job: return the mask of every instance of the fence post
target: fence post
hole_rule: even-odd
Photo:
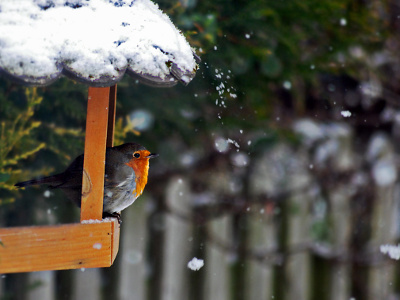
[[[73,293],[72,300],[93,299],[101,299],[101,282],[100,269],[96,268],[91,269],[73,270],[74,274],[73,279],[74,280],[73,287]]]
[[[398,174],[396,164],[395,152],[389,138],[385,135],[378,133],[372,137],[368,150],[367,157],[371,164],[371,174],[375,184],[374,189],[375,193],[372,208],[371,231],[371,238],[368,246],[369,250],[368,253],[372,254],[370,258],[374,264],[371,266],[368,279],[368,299],[388,299],[393,296],[394,285],[395,281],[394,272],[394,264],[388,263],[379,252],[380,245],[385,244],[394,244],[396,240],[397,228],[399,221],[399,191],[398,185],[396,182]]]
[[[351,281],[350,274],[351,270],[350,263],[346,260],[350,258],[351,227],[352,223],[351,218],[351,199],[353,191],[350,181],[345,183],[339,183],[331,188],[328,192],[330,211],[330,218],[332,223],[331,230],[331,240],[333,252],[339,256],[339,260],[331,264],[330,273],[330,290],[329,295],[331,300],[346,300],[350,299],[350,285]],[[333,137],[336,141],[338,146],[337,150],[332,158],[332,171],[339,174],[355,169],[355,162],[353,150],[353,133],[351,128],[342,124],[338,125],[337,135]]]
[[[274,212],[268,212],[265,205],[253,205],[251,209],[253,213],[249,218],[248,222],[249,230],[249,245],[248,249],[255,255],[260,257],[260,260],[250,259],[247,264],[248,264],[246,275],[246,295],[245,299],[252,300],[271,299],[273,284],[273,261],[267,261],[268,257],[261,259],[267,252],[271,252],[277,248],[277,241],[275,235],[275,229],[273,221],[273,216]]]
[[[287,200],[286,211],[287,219],[287,226],[286,249],[290,253],[285,264],[285,278],[286,280],[285,299],[290,300],[303,300],[310,299],[311,294],[310,289],[310,255],[307,246],[303,250],[303,245],[308,245],[310,242],[310,206],[312,199],[309,189],[311,182],[311,178],[309,174],[309,161],[308,156],[304,150],[300,150],[296,154],[289,158],[286,167],[288,185],[288,189],[291,193]]]
[[[29,286],[33,287],[33,289],[29,291],[27,299],[30,300],[35,300],[39,299],[44,300],[50,300],[54,299],[55,294],[54,277],[54,271],[42,271],[40,272],[35,272],[29,273],[28,278],[28,282]]]
[[[166,197],[167,206],[173,213],[167,213],[165,216],[165,234],[163,268],[161,300],[183,300],[188,299],[189,291],[189,280],[188,272],[192,272],[187,267],[187,263],[191,260],[193,232],[192,226],[189,221],[184,219],[184,217],[190,218],[191,214],[191,201],[189,185],[185,179],[175,177],[170,180],[167,186]]]
[[[204,299],[228,300],[230,296],[230,268],[231,264],[229,261],[230,249],[224,248],[223,245],[230,247],[232,246],[232,215],[227,215],[208,222],[207,227],[207,232],[210,233],[206,250],[205,267],[206,272],[204,290],[205,288]]]
[[[147,232],[147,220],[146,203],[151,199],[146,199],[146,195],[142,195],[135,203],[135,204],[127,208],[124,213],[121,242],[120,246],[122,263],[120,265],[120,294],[121,300],[128,300],[132,299],[139,300],[146,300],[146,254]]]
[[[252,197],[256,199],[261,199],[276,196],[283,192],[285,187],[285,175],[283,171],[286,158],[290,156],[290,149],[284,145],[279,145],[270,151],[266,151],[252,162],[250,173],[250,182],[249,186]],[[261,203],[261,205],[253,205],[251,208],[251,214],[248,219],[249,233],[248,244],[248,248],[253,254],[263,256],[267,253],[273,253],[277,254],[279,241],[277,237],[277,228],[274,221],[275,210],[277,206],[275,203]],[[246,276],[246,299],[252,300],[265,299],[272,299],[277,297],[273,293],[273,281],[276,255],[271,255],[263,258],[261,262],[250,258],[248,262],[248,266]]]

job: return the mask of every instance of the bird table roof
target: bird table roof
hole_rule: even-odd
[[[125,72],[144,83],[154,86],[173,86],[179,81],[187,85],[195,76],[199,59],[182,34],[165,14],[150,0],[115,1],[101,0],[21,0],[17,1],[1,1],[0,6],[0,74],[25,85],[41,86],[49,84],[64,75],[92,86],[110,86],[121,80]]]

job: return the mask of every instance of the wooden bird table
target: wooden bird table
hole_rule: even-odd
[[[111,266],[118,252],[120,231],[118,221],[114,218],[102,220],[104,180],[105,165],[97,162],[105,162],[106,147],[112,147],[115,119],[116,91],[116,85],[103,88],[89,87],[87,113],[85,144],[81,212],[81,223],[50,226],[38,226],[7,228],[0,229],[0,273],[8,273],[85,268],[107,267]]]
[[[110,1],[99,7],[96,1],[87,1],[84,6],[73,7],[65,1],[49,1],[53,4],[47,7],[32,1],[29,10],[24,5],[9,5],[0,10],[0,23],[6,30],[0,31],[0,40],[5,39],[8,43],[0,43],[0,52],[3,56],[0,62],[0,75],[27,86],[46,86],[63,75],[91,86],[111,86],[111,87],[89,87],[85,146],[84,169],[82,183],[81,223],[53,226],[37,226],[0,229],[0,273],[99,267],[106,267],[112,264],[117,254],[119,241],[119,223],[115,220],[102,220],[102,208],[105,165],[97,162],[105,162],[105,146],[112,146],[115,117],[116,87],[112,85],[120,81],[125,73],[145,84],[156,87],[170,87],[180,82],[186,86],[195,76],[200,60],[183,35],[163,12],[150,0],[118,5]],[[66,35],[60,33],[68,32],[72,24],[64,17],[66,10],[74,15],[75,25],[85,29]],[[93,36],[100,36],[104,32],[106,38],[100,43],[92,43]],[[11,20],[9,16],[18,15],[18,22]],[[104,17],[108,13],[113,15],[112,20]],[[32,20],[32,11],[39,16]],[[61,38],[52,39],[55,34]],[[59,52],[60,47],[66,48]],[[31,51],[33,46],[37,51]],[[115,34],[115,38],[108,37]],[[31,36],[32,29],[35,33]]]

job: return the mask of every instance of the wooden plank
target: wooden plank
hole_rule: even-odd
[[[114,137],[115,117],[116,109],[117,89],[117,85],[115,85],[110,87],[109,100],[109,109],[108,120],[107,141],[107,147],[113,147],[114,143]]]
[[[267,253],[268,252],[273,253],[278,248],[278,243],[275,231],[274,216],[273,212],[267,213],[265,210],[265,205],[253,205],[251,208],[252,214],[249,214],[248,223],[249,234],[248,241],[251,251],[257,254]],[[273,299],[273,286],[274,266],[271,264],[265,264],[257,260],[252,259],[248,259],[246,264],[247,266],[245,274],[246,280],[245,299],[251,300],[268,299]]]
[[[286,243],[288,251],[292,251],[302,244],[307,244],[310,239],[310,217],[309,213],[312,200],[312,195],[307,188],[311,185],[311,177],[308,171],[309,161],[306,152],[301,150],[296,153],[286,152],[290,155],[285,159],[285,164],[288,187],[288,191],[293,191],[286,200],[287,202],[287,229]],[[298,252],[288,256],[285,266],[285,281],[284,299],[289,300],[301,300],[310,299],[311,293],[309,282],[311,277],[310,270],[310,254],[307,252]]]
[[[189,276],[192,271],[187,268],[187,263],[193,258],[192,253],[192,244],[191,239],[193,235],[193,226],[185,220],[177,216],[185,216],[190,217],[191,213],[191,204],[189,184],[187,180],[175,177],[170,179],[166,192],[166,200],[167,206],[176,214],[165,214],[165,232],[164,257],[162,273],[162,287],[161,300],[180,300],[189,299]]]
[[[72,224],[52,226],[43,226],[21,227],[0,229],[0,238],[1,242],[0,249],[0,273],[28,272],[46,270],[56,270],[82,268],[107,267],[111,265],[119,247],[115,245],[119,239],[119,225],[117,221],[113,219],[96,223],[84,224]]]
[[[104,279],[102,278],[101,269],[96,268],[94,269],[85,269],[75,270],[73,273],[73,288],[70,294],[65,294],[70,297],[62,297],[65,299],[71,300],[94,299],[94,300],[107,299],[102,297]],[[54,298],[51,300],[55,300],[58,298]],[[38,298],[33,300],[40,300]]]
[[[81,221],[93,219],[102,220],[104,183],[105,153],[107,134],[110,87],[100,88],[89,87],[87,113],[85,147],[84,168],[82,188]]]
[[[51,271],[43,271],[41,272],[32,272],[28,274],[28,286],[36,288],[29,289],[25,300],[54,300],[54,292],[56,287],[56,283],[55,272]]]
[[[394,261],[388,262],[384,256],[379,251],[381,245],[388,244],[396,245],[398,242],[399,206],[399,191],[397,163],[397,153],[396,148],[388,136],[379,133],[374,135],[371,139],[368,151],[371,171],[374,180],[373,189],[374,192],[372,204],[372,212],[371,219],[369,223],[371,227],[370,238],[367,245],[367,251],[373,259],[368,274],[366,286],[367,293],[365,298],[370,300],[379,299],[392,299],[396,294],[395,284],[397,277]],[[380,144],[379,149],[376,145]],[[375,152],[375,155],[371,154]]]
[[[112,230],[113,234],[111,236],[111,264],[113,263],[117,255],[119,249],[120,235],[120,225],[117,220],[118,219],[113,219],[112,226]]]
[[[232,227],[232,215],[230,214],[212,220],[207,223],[207,230],[209,233],[209,241],[206,250],[205,266],[204,266],[206,274],[205,276],[204,293],[204,299],[230,299],[230,293],[231,289],[230,284],[231,273],[230,271],[232,263],[229,261],[230,257],[230,248],[233,244]]]
[[[329,271],[329,299],[334,300],[344,300],[351,299],[351,264],[340,262],[340,260],[345,262],[350,257],[351,249],[352,225],[352,198],[354,194],[354,182],[340,181],[327,192],[329,198],[331,235],[331,243],[334,253],[340,254],[340,258],[338,262],[332,263]],[[340,124],[340,135],[336,140],[338,147],[335,155],[332,159],[332,169],[334,176],[338,176],[359,168],[356,164],[357,160],[353,158],[357,155],[353,151],[353,147],[354,135],[350,127]]]
[[[122,238],[121,241],[122,263],[120,264],[119,279],[119,286],[118,290],[119,294],[119,299],[124,300],[132,299],[139,300],[151,299],[147,296],[148,270],[149,263],[146,260],[146,247],[148,243],[148,224],[149,211],[146,207],[151,199],[147,199],[145,195],[141,195],[140,200],[133,205],[124,210],[124,215],[123,226],[121,234]]]

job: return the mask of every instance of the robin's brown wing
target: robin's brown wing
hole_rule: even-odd
[[[83,155],[81,155],[76,158],[64,172],[54,175],[50,176],[26,181],[15,184],[15,186],[20,187],[24,187],[32,185],[40,185],[45,184],[52,188],[58,188],[62,189],[69,199],[73,201],[76,205],[80,206],[81,193],[82,187],[82,181],[83,159]]]
[[[81,185],[82,177],[83,159],[82,155],[75,159],[67,169],[67,170],[61,173],[54,175],[30,180],[21,182],[15,184],[15,186],[20,187],[24,187],[32,185],[39,185],[46,184],[52,188],[69,187],[77,187],[79,184]],[[79,182],[78,177],[80,177],[80,183]]]

